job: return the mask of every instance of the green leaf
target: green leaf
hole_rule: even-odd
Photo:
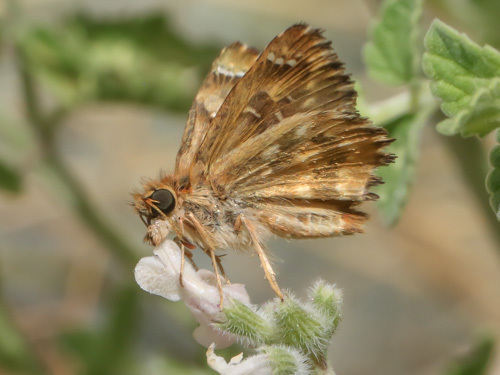
[[[364,48],[364,58],[370,75],[381,82],[392,85],[398,85],[408,83],[419,75],[419,53],[417,44],[419,31],[418,24],[420,19],[422,4],[422,0],[387,0],[383,2],[380,18],[373,26],[370,33],[370,41]]]
[[[21,190],[21,177],[19,173],[13,169],[6,165],[0,160],[0,189],[16,193]]]
[[[486,186],[488,191],[490,195],[490,203],[493,209],[496,214],[498,220],[500,221],[500,145],[496,145],[493,149],[490,154],[490,162],[493,169],[489,174],[486,180]],[[500,144],[500,131],[497,131],[497,139]]]
[[[447,375],[483,375],[487,374],[487,370],[488,364],[494,353],[494,341],[490,338],[483,338],[469,354],[453,364],[447,373]]]
[[[38,80],[67,108],[93,101],[132,101],[174,111],[186,111],[189,107],[200,82],[219,49],[212,46],[194,46],[172,31],[163,16],[148,15],[135,18],[106,20],[94,19],[87,16],[76,16],[59,25],[47,27],[37,27],[26,32],[20,40],[20,46],[29,63],[28,67]]]
[[[376,174],[383,179],[384,184],[377,187],[375,191],[380,197],[377,203],[380,212],[385,221],[390,225],[394,225],[398,221],[402,211],[407,201],[412,183],[413,183],[417,161],[419,153],[419,146],[422,130],[430,113],[429,111],[422,111],[417,114],[410,114],[404,115],[385,125],[390,137],[396,140],[389,146],[388,151],[397,155],[395,162],[388,167],[380,168]]]
[[[477,135],[483,136],[500,126],[500,53],[496,50],[489,46],[481,47],[473,42],[465,35],[460,33],[436,19],[432,24],[427,33],[424,44],[427,51],[423,58],[423,68],[425,73],[431,80],[431,90],[434,96],[442,99],[441,108],[444,114],[451,117],[438,124],[438,131],[446,135],[461,134],[465,136]]]

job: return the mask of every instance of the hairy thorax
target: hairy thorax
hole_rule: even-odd
[[[196,189],[195,191],[178,195],[178,206],[168,219],[159,218],[152,222],[148,230],[156,243],[161,242],[170,232],[183,241],[204,249],[208,248],[217,249],[229,249],[239,251],[244,251],[250,248],[251,242],[247,232],[240,229],[238,223],[238,218],[241,214],[250,219],[257,219],[256,211],[252,207],[244,206],[232,198],[221,199],[215,195],[213,191],[202,189]],[[261,235],[269,233],[258,220],[252,220],[257,223],[256,228]]]

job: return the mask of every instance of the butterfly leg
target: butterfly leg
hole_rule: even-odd
[[[178,238],[180,237],[174,237],[174,242],[180,247],[181,251],[181,262],[179,278],[179,282],[181,287],[183,287],[183,274],[185,261],[185,257],[187,257],[190,262],[197,272],[199,269],[193,259],[193,255],[191,251],[187,249],[183,242]]]
[[[221,278],[219,272],[217,260],[217,258],[213,249],[208,249],[210,257],[211,257],[213,267],[215,272],[217,284],[219,290],[220,298],[220,303],[219,307],[221,312],[223,309],[223,300],[224,300],[223,296],[223,292]]]
[[[191,264],[196,271],[200,270],[199,269],[199,268],[196,264],[193,258],[194,257],[192,252],[190,250],[186,249],[185,250],[185,255],[188,259]]]
[[[230,281],[226,274],[222,265],[221,258],[225,256],[227,254],[222,254],[224,255],[217,255],[215,256],[217,264],[220,270],[220,271],[226,282],[226,283],[230,284]]]
[[[209,237],[204,227],[196,218],[191,212],[187,212],[186,216],[193,225],[202,239],[205,245],[203,249],[205,253],[210,256],[215,273],[216,277],[217,286],[219,291],[220,299],[220,303],[219,307],[221,312],[223,309],[223,299],[224,301],[221,277],[219,272],[219,268],[220,260],[218,262],[215,252],[215,247],[209,244],[208,239]]]
[[[277,283],[275,276],[276,275],[273,269],[265,251],[262,247],[258,239],[255,229],[250,221],[246,219],[244,215],[240,214],[237,218],[235,226],[238,231],[242,225],[246,228],[250,236],[253,245],[258,255],[265,273],[265,275],[271,287],[279,298],[283,301],[284,297]]]

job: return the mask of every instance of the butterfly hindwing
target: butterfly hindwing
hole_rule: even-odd
[[[258,51],[237,42],[223,49],[221,53],[213,63],[210,71],[201,86],[195,98],[189,113],[187,124],[184,132],[180,148],[177,155],[176,164],[176,175],[185,177],[189,175],[192,164],[195,157],[212,121],[227,95],[237,82],[240,80],[255,61],[258,55]]]

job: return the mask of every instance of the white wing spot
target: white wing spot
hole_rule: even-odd
[[[295,190],[296,193],[302,194],[310,192],[311,189],[309,185],[297,185],[294,190]]]
[[[285,60],[281,57],[280,57],[275,60],[275,64],[280,65],[282,65],[284,61]]]
[[[256,117],[259,118],[261,118],[261,116],[253,107],[249,106],[247,106],[243,111],[243,113],[250,113]]]
[[[268,60],[272,62],[274,62],[275,58],[275,54],[272,52],[270,52],[267,57]]]
[[[296,65],[297,61],[295,59],[291,59],[291,60],[286,61],[286,64],[290,66],[290,67],[294,67],[292,66]]]
[[[283,121],[284,118],[281,112],[282,111],[279,111],[275,113],[275,115],[280,122]]]
[[[231,71],[221,66],[217,66],[217,73],[222,74],[228,76],[234,76],[234,73]]]
[[[302,138],[306,133],[307,131],[307,125],[300,125],[302,126],[298,126],[295,130],[295,132],[297,136]]]
[[[278,145],[273,145],[269,147],[263,152],[262,156],[267,159],[271,159],[279,152],[280,148],[280,146]]]
[[[245,71],[241,71],[235,72],[225,68],[222,66],[217,66],[217,73],[220,74],[230,77],[235,77],[233,76],[240,77],[244,76],[246,72]]]
[[[313,105],[316,101],[317,100],[313,97],[312,97],[308,99],[304,102],[303,107],[308,107]]]

